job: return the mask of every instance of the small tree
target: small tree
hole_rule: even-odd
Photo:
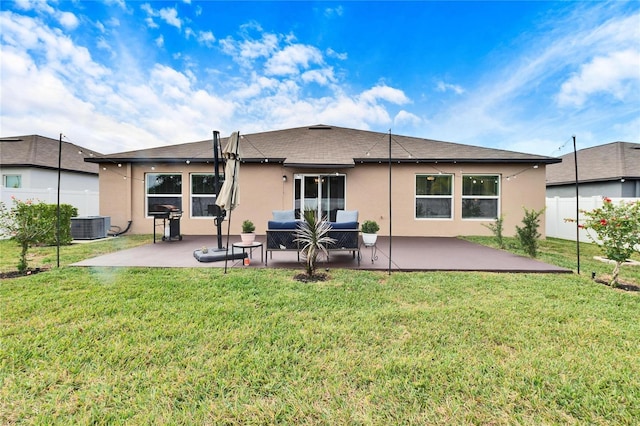
[[[594,231],[598,237],[588,234],[591,239],[599,245],[607,258],[615,262],[612,279],[609,284],[614,287],[618,285],[618,278],[621,265],[635,252],[640,251],[640,202],[621,203],[615,206],[609,198],[604,198],[603,206],[590,211],[582,211],[585,218],[584,224],[578,227]]]
[[[524,206],[525,215],[522,220],[523,227],[516,226],[517,237],[523,250],[531,257],[536,257],[537,253],[538,245],[541,234],[538,232],[540,216],[544,213],[544,208],[539,211],[529,210]]]
[[[293,240],[302,244],[301,253],[306,265],[306,272],[309,277],[313,276],[315,272],[317,257],[321,252],[328,256],[327,245],[336,241],[328,236],[331,227],[329,222],[325,220],[318,220],[316,212],[312,210],[305,210],[303,216],[304,220],[295,231],[296,238]]]
[[[4,203],[0,203],[0,228],[3,236],[9,236],[21,246],[21,250],[17,269],[21,272],[25,272],[28,266],[27,261],[27,254],[29,247],[46,241],[48,235],[55,229],[56,223],[56,216],[47,215],[47,205],[43,203],[34,203],[30,200],[23,202],[12,197],[14,205],[11,209],[7,208]]]
[[[505,246],[503,235],[504,225],[504,217],[505,216],[501,215],[495,219],[494,223],[484,224],[485,227],[489,229],[493,233],[495,240],[499,247],[504,250]]]

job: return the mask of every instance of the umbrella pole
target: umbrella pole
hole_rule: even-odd
[[[228,220],[227,239],[226,246],[225,265],[224,273],[226,274],[227,272],[227,267],[228,261],[229,255],[228,257],[229,249],[230,230],[231,220],[231,211],[229,211]],[[233,254],[233,249],[232,251],[232,256]]]
[[[219,152],[220,148],[219,137],[219,131],[213,131],[213,142],[214,164],[214,185],[216,196],[219,194],[221,187],[220,181],[219,164]],[[217,251],[223,251],[222,242],[222,223],[224,219],[224,211],[220,208],[215,208],[215,215],[214,222],[216,227],[217,235]]]

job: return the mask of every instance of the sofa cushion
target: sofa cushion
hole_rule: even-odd
[[[295,211],[293,210],[275,210],[272,212],[273,216],[273,221],[284,222],[291,222],[295,221]]]
[[[338,210],[336,213],[336,222],[342,223],[347,222],[357,222],[358,220],[358,211],[356,210],[351,211],[345,210]]]
[[[268,229],[275,230],[275,229],[292,230],[296,229],[298,227],[299,221],[278,221],[272,220],[274,221],[268,221]]]
[[[352,222],[331,222],[330,224],[333,230],[334,229],[356,229],[360,228],[358,222]]]

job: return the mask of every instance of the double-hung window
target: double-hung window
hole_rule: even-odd
[[[155,206],[161,205],[169,205],[182,210],[182,174],[156,173],[148,173],[146,176],[146,199],[147,213],[162,210]]]
[[[500,175],[463,175],[462,202],[462,219],[497,219],[499,215],[500,183]]]
[[[208,217],[215,216],[216,189],[214,183],[214,174],[193,173],[195,174],[191,174],[191,217]],[[221,185],[223,181],[221,177],[219,184]]]
[[[451,219],[453,214],[453,175],[437,174],[426,175],[421,174],[416,176],[415,187],[415,217],[418,219]]]

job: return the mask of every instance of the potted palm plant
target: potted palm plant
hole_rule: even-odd
[[[242,228],[241,239],[243,244],[252,244],[255,240],[255,227],[252,221],[248,220],[244,220],[242,224]]]
[[[363,242],[366,246],[372,246],[376,244],[377,238],[377,231],[379,230],[379,226],[376,221],[370,220],[366,220],[361,226],[361,230],[362,234]]]

